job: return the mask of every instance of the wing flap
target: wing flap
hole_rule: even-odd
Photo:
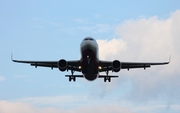
[[[43,63],[32,63],[29,65],[33,66],[38,67],[36,66],[46,67],[57,68],[57,64],[52,64],[54,63],[49,64]]]
[[[145,64],[143,65],[122,65],[121,69],[125,69],[136,68],[148,68],[152,66]]]

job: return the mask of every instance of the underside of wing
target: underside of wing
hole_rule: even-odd
[[[13,62],[22,63],[30,64],[32,66],[38,67],[36,66],[46,67],[57,68],[57,65],[58,61],[30,61],[16,60],[12,60]]]
[[[121,62],[121,69],[128,69],[128,70],[132,68],[144,68],[144,69],[152,66],[153,65],[164,65],[169,63],[170,62],[166,62],[152,63],[145,63],[131,62]]]
[[[62,68],[59,66],[63,65],[62,66],[64,65],[60,64],[60,61],[62,60],[56,61],[28,61],[18,60],[14,60],[12,59],[13,62],[22,63],[30,64],[31,66],[40,67],[38,66],[43,67],[48,67],[52,69],[55,68]],[[65,63],[63,69],[64,67],[65,70],[63,71],[68,70],[81,71],[79,68],[80,62],[79,64],[79,60],[70,61],[66,61],[64,60],[66,64]]]
[[[115,61],[100,61],[99,64],[100,69],[99,67],[99,72],[110,71],[112,70],[113,72],[115,69],[115,73],[117,70],[117,72],[121,69],[129,69],[127,70],[134,68],[145,68],[143,69],[151,67],[153,65],[164,65],[170,63],[168,62],[161,62],[153,63],[143,62],[145,63],[141,62],[121,62],[117,60],[113,60]]]

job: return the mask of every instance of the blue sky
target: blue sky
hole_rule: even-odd
[[[148,1],[120,1],[116,0],[112,1],[90,1],[74,0],[69,2],[57,0],[49,1],[42,0],[42,1],[7,0],[5,1],[0,1],[0,56],[0,112],[5,113],[13,112],[15,113],[26,112],[26,113],[37,112],[62,112],[66,113],[73,112],[103,112],[108,113],[112,112],[139,113],[145,112],[148,113],[160,113],[165,112],[178,113],[180,110],[180,105],[179,100],[180,90],[178,89],[180,76],[179,65],[180,52],[179,40],[179,24],[180,15],[179,6],[180,2],[177,0],[158,1],[154,0]],[[69,82],[65,75],[71,72],[61,72],[57,69],[41,68],[35,68],[25,64],[19,64],[11,62],[11,52],[13,52],[13,58],[23,60],[58,60],[62,59],[71,60],[75,60],[80,58],[80,44],[85,36],[90,36],[96,39],[99,44],[100,50],[100,59],[111,60],[117,59],[121,61],[167,61],[170,54],[172,56],[170,65],[164,66],[153,67],[144,71],[141,69],[127,71],[122,69],[119,73],[112,73],[121,76],[117,79],[113,79],[111,83],[104,83],[102,78],[91,82],[78,78],[76,82]],[[10,110],[9,112],[6,107]]]

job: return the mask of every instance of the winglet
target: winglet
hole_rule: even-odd
[[[167,62],[165,62],[165,64],[169,64],[171,60],[171,55],[169,55],[169,61]]]
[[[169,57],[169,62],[167,63],[170,63],[171,59],[171,54]]]
[[[11,51],[11,59],[14,63],[13,57],[13,53]]]

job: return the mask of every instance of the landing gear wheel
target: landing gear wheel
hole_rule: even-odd
[[[107,76],[105,78],[104,76],[104,81],[105,83],[108,79],[109,82],[111,82],[111,77]]]
[[[76,81],[76,77],[73,76],[73,81],[75,82]]]
[[[74,76],[69,76],[69,79],[70,83],[72,79],[75,83],[76,80],[76,77]]]
[[[69,82],[71,82],[71,76],[69,76]]]
[[[111,77],[109,77],[108,81],[111,82]]]
[[[104,77],[104,82],[106,82],[106,77]]]

